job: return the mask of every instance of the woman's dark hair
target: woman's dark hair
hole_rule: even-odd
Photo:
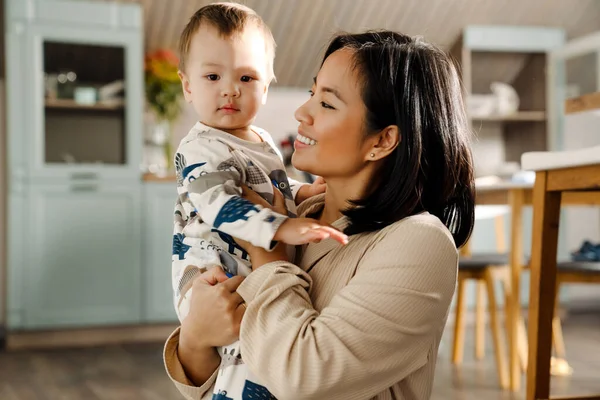
[[[372,135],[391,125],[397,125],[400,133],[400,144],[385,160],[378,174],[377,187],[364,198],[352,201],[353,206],[343,212],[351,221],[345,233],[352,234],[376,230],[409,216],[426,211],[438,217],[449,229],[458,248],[468,240],[473,227],[475,202],[474,176],[470,146],[470,131],[462,97],[462,87],[455,68],[449,56],[441,50],[420,39],[389,31],[371,31],[360,34],[341,34],[334,38],[327,49],[323,60],[339,49],[350,49],[353,53],[355,67],[362,91],[362,98],[367,110],[365,125],[366,135]]]

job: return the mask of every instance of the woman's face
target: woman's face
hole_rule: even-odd
[[[366,109],[362,100],[359,82],[356,75],[358,70],[354,68],[352,52],[347,49],[341,49],[331,54],[325,61],[319,72],[311,91],[311,98],[296,111],[295,118],[300,122],[297,139],[294,143],[295,151],[292,158],[292,163],[296,168],[317,175],[322,176],[326,179],[352,177],[365,168],[372,144],[370,140],[365,140],[364,127]]]

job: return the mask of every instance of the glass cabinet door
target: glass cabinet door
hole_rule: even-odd
[[[566,150],[587,147],[593,145],[600,145],[596,135],[598,123],[597,118],[586,126],[582,126],[582,119],[589,118],[574,114],[565,116],[565,100],[571,99],[600,91],[600,32],[589,35],[574,39],[561,48],[550,53],[548,75],[549,108],[551,112],[549,135],[550,150]],[[581,135],[590,131],[592,142],[582,140]]]
[[[122,33],[89,29],[79,29],[36,26],[30,36],[33,76],[37,78],[30,83],[31,96],[25,96],[34,99],[30,125],[32,152],[27,151],[33,156],[33,176],[57,176],[87,173],[96,176],[124,178],[130,175],[139,175],[141,146],[143,90],[142,86],[143,72],[141,45]]]
[[[43,44],[44,107],[44,164],[95,164],[122,165],[126,163],[126,125],[124,57],[124,47],[68,43],[46,40]]]

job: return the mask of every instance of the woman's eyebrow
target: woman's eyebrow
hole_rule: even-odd
[[[345,104],[347,104],[343,98],[340,93],[336,88],[328,87],[320,87],[320,90],[324,92],[328,92],[333,94],[334,95],[341,101]],[[313,79],[315,85],[317,84],[317,80],[315,76]]]

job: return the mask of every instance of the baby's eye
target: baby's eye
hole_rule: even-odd
[[[308,92],[310,96],[310,97],[314,96],[314,93],[312,89],[311,88]]]
[[[241,81],[244,82],[250,82],[255,79],[250,76],[242,76]]]
[[[206,76],[208,80],[212,81],[216,81],[219,80],[219,76],[216,74],[210,74]]]

